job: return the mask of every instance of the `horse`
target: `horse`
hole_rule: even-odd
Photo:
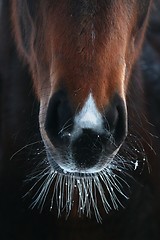
[[[148,43],[145,36],[159,49],[153,40],[153,36],[147,28],[152,10],[158,2],[150,0],[135,1],[79,0],[60,0],[32,1],[6,0],[0,2],[1,33],[0,48],[0,84],[1,98],[0,102],[1,116],[1,150],[0,189],[1,195],[0,206],[2,221],[1,239],[99,239],[115,240],[126,239],[158,239],[159,233],[159,208],[158,204],[159,194],[159,175],[158,128],[154,122],[158,115],[157,108],[153,115],[147,104],[156,100],[153,91],[149,92],[153,84],[145,84],[147,59],[151,56],[148,52]],[[144,55],[140,55],[145,40]],[[155,77],[147,75],[150,81]],[[146,93],[151,93],[150,99]]]

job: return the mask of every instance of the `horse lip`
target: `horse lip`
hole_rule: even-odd
[[[108,168],[108,167],[111,163],[116,154],[115,152],[110,158],[108,158],[107,162],[103,164],[101,163],[98,164],[94,167],[90,169],[88,168],[82,170],[75,167],[73,163],[73,167],[68,168],[63,166],[55,161],[53,156],[51,152],[48,149],[47,154],[47,159],[51,167],[52,171],[56,172],[62,175],[78,178],[89,177],[87,178],[92,178],[98,174],[99,173],[103,171]],[[68,165],[72,165],[70,162]],[[117,152],[118,150],[114,151]]]

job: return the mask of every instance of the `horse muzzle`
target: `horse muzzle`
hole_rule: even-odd
[[[127,133],[127,114],[124,100],[116,93],[108,105],[103,108],[103,112],[99,111],[94,100],[92,93],[90,93],[83,106],[79,111],[74,111],[74,110],[65,91],[59,90],[51,97],[45,114],[41,113],[43,119],[39,121],[44,123],[41,127],[42,131],[41,132],[46,148],[48,159],[52,167],[58,171],[62,172],[86,174],[87,173],[93,173],[101,171],[110,163],[117,153],[125,138]]]

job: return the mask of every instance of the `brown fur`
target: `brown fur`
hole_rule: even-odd
[[[21,35],[19,27],[18,12],[18,5],[17,1],[12,1],[12,18],[15,36],[21,54],[27,57],[34,79],[36,91],[40,99],[44,95],[49,97],[60,88],[65,88],[68,93],[70,101],[76,110],[82,107],[90,91],[92,91],[97,105],[100,110],[104,109],[111,99],[114,94],[118,93],[124,98],[127,87],[127,83],[131,73],[133,65],[137,57],[137,53],[142,43],[145,27],[144,26],[140,37],[136,37],[135,24],[138,13],[136,4],[132,2],[130,7],[133,11],[130,11],[128,6],[120,1],[113,2],[111,7],[104,4],[102,11],[101,4],[95,1],[98,9],[91,16],[82,16],[80,20],[76,20],[73,14],[70,10],[70,1],[61,1],[50,6],[50,1],[41,2],[39,10],[39,15],[35,24],[36,30],[32,32],[31,40],[31,51],[26,54],[23,48]],[[125,74],[123,69],[126,62]],[[34,42],[33,38],[39,39]]]

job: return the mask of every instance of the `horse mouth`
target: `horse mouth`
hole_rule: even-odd
[[[109,169],[112,163],[112,160],[115,158],[113,157],[117,154],[114,154],[104,162],[105,161],[101,161],[101,163],[96,165],[96,166],[90,169],[91,168],[78,168],[72,163],[73,164],[68,163],[68,165],[66,164],[58,164],[55,160],[53,156],[48,149],[46,153],[47,155],[47,159],[52,169],[58,173],[62,175],[69,176],[77,178],[87,178],[85,177],[91,178],[95,176],[102,171],[104,171],[104,169]],[[102,158],[103,160],[103,157]]]
[[[109,145],[106,146],[98,139],[99,143],[94,142],[95,135],[83,135],[75,144],[75,141],[70,141],[70,143],[66,145],[56,146],[53,147],[53,145],[46,133],[44,138],[43,136],[43,140],[46,152],[46,158],[52,170],[62,175],[75,177],[79,178],[88,177],[90,178],[95,176],[106,169],[112,168],[112,163],[116,157],[118,153],[121,146],[118,147],[114,146],[114,148]],[[90,134],[90,130],[88,130],[86,134]],[[89,139],[89,141],[86,140],[87,136]]]

